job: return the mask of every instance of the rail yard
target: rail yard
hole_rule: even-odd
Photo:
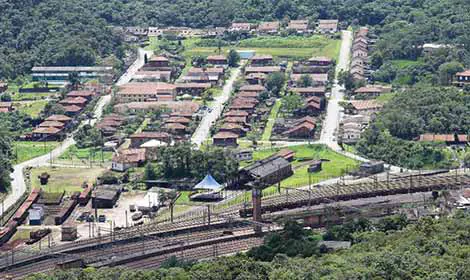
[[[111,231],[102,229],[98,237],[73,242],[44,249],[40,251],[13,250],[0,256],[0,275],[4,278],[19,279],[31,273],[48,271],[58,268],[121,266],[144,269],[157,266],[172,256],[187,260],[201,260],[242,251],[261,244],[263,236],[267,232],[280,229],[280,226],[272,222],[274,216],[282,216],[285,210],[291,212],[302,211],[305,216],[325,215],[325,211],[318,211],[333,206],[338,202],[377,197],[385,197],[402,194],[423,193],[445,190],[457,190],[470,186],[470,176],[466,173],[451,172],[453,173],[412,175],[386,180],[373,179],[366,182],[351,184],[336,184],[312,187],[311,189],[292,189],[284,191],[280,194],[261,199],[261,208],[254,203],[255,211],[264,214],[261,218],[254,216],[252,220],[253,207],[247,207],[242,203],[220,211],[214,211],[208,215],[206,211],[201,211],[187,219],[173,222],[153,223]],[[323,226],[319,219],[318,226]],[[378,203],[377,209],[383,206]],[[400,206],[396,202],[393,207]]]

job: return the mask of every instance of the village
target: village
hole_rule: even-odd
[[[112,66],[86,67],[35,66],[32,70],[32,81],[37,86],[12,94],[7,83],[0,83],[0,91],[11,95],[9,100],[0,102],[0,112],[26,112],[39,101],[43,106],[29,128],[20,131],[15,142],[20,151],[24,148],[24,162],[43,155],[42,165],[25,168],[26,191],[19,201],[2,210],[2,222],[5,226],[0,235],[0,241],[10,247],[23,246],[23,242],[41,247],[41,237],[48,235],[48,245],[96,237],[107,231],[112,231],[154,222],[174,221],[200,211],[215,212],[243,201],[248,202],[247,193],[254,188],[262,188],[265,197],[291,189],[311,188],[324,181],[335,178],[355,179],[382,173],[392,168],[380,161],[366,161],[349,151],[387,101],[382,97],[395,93],[390,85],[369,83],[370,74],[368,53],[374,46],[376,37],[365,27],[352,31],[341,31],[341,23],[336,20],[325,19],[314,22],[295,20],[288,22],[234,23],[228,28],[195,29],[176,27],[116,27],[115,32],[122,32],[126,40],[140,46],[137,59],[117,82]],[[466,136],[422,134],[417,141],[434,141],[454,145],[469,142]],[[346,72],[357,86],[353,90],[344,89],[340,76]],[[456,82],[462,85],[470,82],[470,75],[467,71],[457,74]],[[337,115],[329,110],[331,102],[341,106]],[[21,94],[31,96],[29,101],[13,100]],[[331,140],[321,132],[333,130]],[[284,46],[287,40],[298,42],[293,46]],[[240,38],[233,41],[222,39],[230,36]],[[331,122],[327,117],[328,113],[335,115]],[[57,155],[54,151],[66,147]]]

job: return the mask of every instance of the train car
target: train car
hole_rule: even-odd
[[[6,243],[16,232],[17,230],[18,222],[12,220],[8,222],[8,223],[0,232],[0,245],[2,245]]]
[[[86,188],[80,193],[80,195],[78,199],[79,204],[82,206],[86,206],[88,203],[91,197],[92,192],[93,188],[93,186],[92,184],[88,184]]]
[[[65,203],[64,207],[62,207],[59,213],[54,218],[55,224],[57,225],[61,225],[70,215],[75,208],[78,202],[77,200],[70,200]]]
[[[27,218],[28,212],[28,211],[32,205],[36,202],[39,197],[40,191],[39,189],[33,189],[29,196],[28,197],[25,201],[15,213],[14,217],[13,215],[13,220],[17,221],[20,225]]]

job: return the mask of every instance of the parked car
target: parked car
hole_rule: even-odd
[[[106,222],[106,216],[104,215],[99,215],[98,220],[98,222],[102,223]]]

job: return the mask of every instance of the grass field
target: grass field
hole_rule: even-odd
[[[16,156],[15,163],[20,163],[31,159],[48,153],[56,147],[58,146],[59,142],[41,142],[19,141],[15,141],[12,146],[13,152]]]
[[[74,145],[73,145],[64,152],[59,158],[59,159],[64,160],[84,160],[88,161],[90,158],[94,161],[101,161],[102,159],[101,148],[97,147],[97,148],[90,147],[92,148],[78,148]],[[111,161],[113,154],[113,152],[108,151],[104,151],[103,154],[103,160],[106,161]]]
[[[392,60],[391,63],[395,66],[399,68],[405,68],[409,66],[419,65],[423,62],[419,60]]]
[[[280,182],[282,187],[299,187],[309,185],[309,178],[307,170],[309,165],[304,162],[315,159],[330,160],[322,163],[322,171],[312,174],[311,179],[312,184],[314,184],[327,179],[338,177],[358,167],[359,163],[354,160],[337,153],[322,145],[301,145],[297,146],[293,146],[288,148],[296,153],[295,159],[292,163],[294,170],[294,175]],[[270,149],[255,151],[253,155],[254,160],[259,160],[268,157],[282,149],[280,147],[275,149]]]
[[[55,193],[64,191],[68,193],[82,190],[82,184],[85,182],[89,183],[93,183],[96,179],[105,169],[95,167],[91,169],[83,168],[57,168],[43,167],[33,169],[31,175],[32,187],[37,188],[41,187],[45,192],[51,192]],[[47,172],[50,176],[49,180],[47,185],[41,186],[38,176],[44,172]]]
[[[380,95],[375,99],[378,101],[382,103],[386,103],[393,99],[393,97],[395,97],[397,93],[395,93],[391,92],[393,93],[385,93]]]
[[[261,138],[261,141],[269,141],[271,137],[273,127],[278,114],[282,103],[280,99],[276,101],[276,102],[271,110],[268,121],[266,125],[265,129]]]
[[[21,112],[23,112],[28,115],[34,118],[38,117],[41,112],[44,108],[48,102],[49,101],[43,100],[36,100],[38,101],[34,101],[21,103],[14,104],[14,108],[15,107]]]
[[[233,48],[239,50],[254,50],[258,54],[267,54],[276,57],[295,59],[302,59],[309,58],[313,56],[326,56],[332,58],[337,59],[340,49],[341,41],[337,39],[332,39],[318,35],[309,37],[293,36],[286,37],[274,36],[264,36],[242,40],[233,46],[225,46],[221,48],[222,53],[226,53]],[[197,38],[183,40],[184,51],[183,55],[188,58],[195,56],[206,56],[218,53],[218,48],[204,46],[204,39]],[[161,43],[158,39],[152,38],[149,43],[148,50],[158,50]]]

